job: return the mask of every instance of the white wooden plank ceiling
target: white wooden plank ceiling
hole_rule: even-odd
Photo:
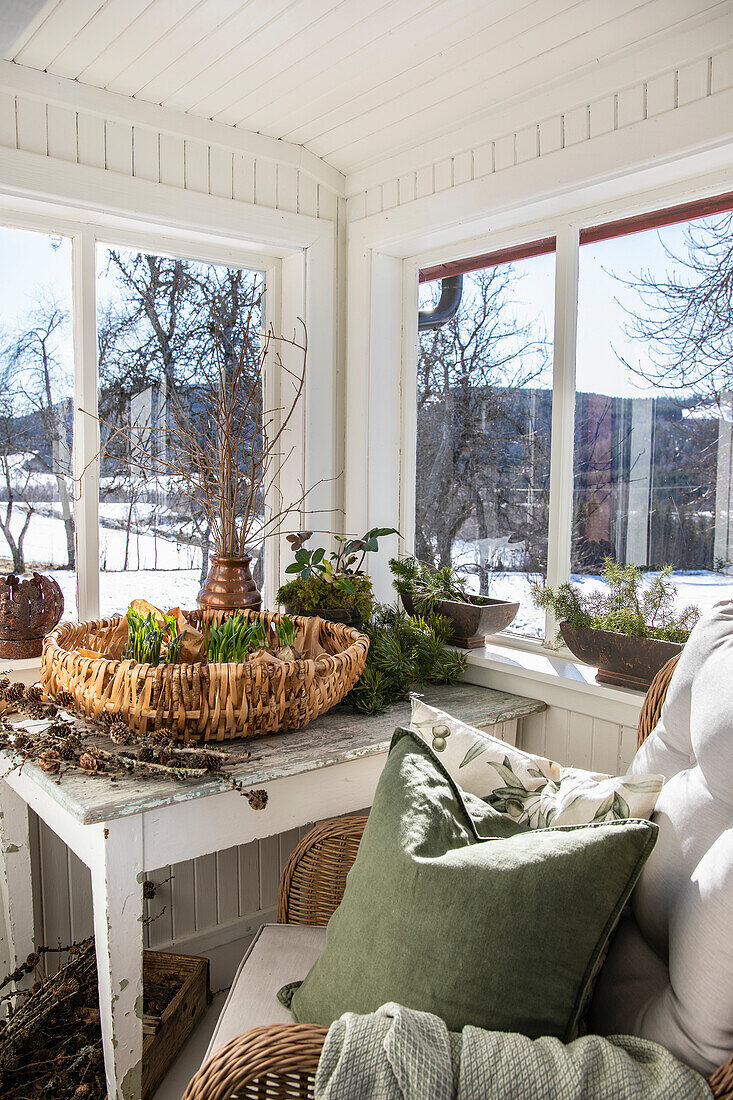
[[[658,41],[726,14],[733,20],[731,0],[102,0],[49,0],[31,20],[4,57],[25,66],[302,145],[348,175],[474,123],[479,127],[510,102],[519,101],[641,48],[648,52]]]

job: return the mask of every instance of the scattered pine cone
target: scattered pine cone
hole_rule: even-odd
[[[24,698],[26,702],[36,704],[44,702],[44,695],[43,691],[39,685],[34,685],[26,689]]]
[[[255,810],[264,810],[268,801],[268,792],[264,789],[256,789],[246,792],[246,796],[252,809]]]
[[[92,1089],[88,1084],[82,1083],[76,1089],[72,1097],[72,1100],[91,1100],[93,1093]]]
[[[37,703],[26,703],[27,696],[23,701],[23,711],[25,715],[33,720],[41,720],[46,717],[45,708]]]
[[[54,749],[47,749],[38,756],[37,762],[39,767],[48,774],[55,774],[59,772],[61,764],[61,755]]]
[[[62,691],[56,695],[56,701],[59,706],[66,709],[75,709],[75,701],[73,695],[67,691]]]
[[[112,724],[109,731],[109,735],[114,744],[125,745],[130,743],[132,739],[131,731],[122,721],[115,720]]]
[[[136,758],[142,763],[154,761],[154,752],[150,747],[144,746],[140,748]]]
[[[102,759],[92,752],[83,752],[79,759],[79,765],[84,772],[90,775],[105,771],[105,765]]]
[[[12,682],[5,690],[5,697],[8,701],[17,702],[24,698],[25,694],[25,686],[19,682]]]
[[[149,880],[145,880],[143,883],[143,898],[146,900],[151,900],[156,897],[157,887],[153,881]]]

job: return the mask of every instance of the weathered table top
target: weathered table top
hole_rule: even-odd
[[[336,707],[302,729],[248,739],[211,744],[231,752],[249,752],[249,757],[226,771],[249,787],[259,787],[273,780],[311,771],[386,751],[395,728],[410,722],[410,704],[406,703],[392,707],[381,716],[360,715],[343,706]],[[60,782],[34,765],[26,763],[22,771],[78,821],[87,824],[128,816],[166,805],[216,794],[231,789],[219,779],[195,779],[179,782],[167,778],[89,777],[77,772],[66,773]],[[425,701],[474,725],[486,726],[513,720],[545,709],[545,703],[498,690],[465,684],[447,686],[428,685],[422,690]],[[100,731],[97,744],[112,751],[115,747]],[[25,720],[23,724],[30,729],[36,724]]]

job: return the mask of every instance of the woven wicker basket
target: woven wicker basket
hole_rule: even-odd
[[[367,637],[347,626],[322,620],[318,640],[327,653],[314,660],[285,661],[276,668],[261,663],[183,664],[154,667],[126,660],[111,660],[102,655],[121,619],[115,618],[63,624],[45,638],[40,681],[45,692],[54,699],[62,692],[71,693],[78,709],[94,721],[106,714],[112,714],[141,735],[165,727],[177,741],[225,740],[302,727],[338,703],[356,682],[364,668],[369,643]],[[196,611],[185,614],[192,626],[204,633],[211,624],[221,622],[230,612]],[[244,612],[247,618],[274,622],[280,617],[269,613]],[[99,659],[79,654],[79,649],[101,652]],[[300,627],[305,621],[295,617],[294,622]]]

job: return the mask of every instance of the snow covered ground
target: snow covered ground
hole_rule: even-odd
[[[100,602],[102,615],[124,612],[134,598],[142,597],[161,607],[194,608],[200,585],[200,551],[190,545],[153,534],[132,532],[128,541],[125,530],[101,526],[100,531]],[[25,551],[28,568],[52,572],[64,592],[66,619],[77,618],[75,573],[63,567],[67,560],[65,530],[59,514],[33,514],[26,537]],[[523,636],[542,637],[544,615],[534,607],[530,593],[530,585],[541,577],[507,569],[493,573],[489,594],[495,598],[519,601],[520,609],[510,630]],[[706,571],[676,573],[674,578],[678,588],[678,606],[696,604],[703,612],[720,599],[733,598],[733,577]],[[572,581],[584,588],[597,588],[603,583],[598,576],[573,575]],[[10,569],[9,550],[4,538],[0,535],[0,558],[5,558],[2,568]],[[123,518],[120,505],[101,505],[110,510],[108,519],[118,521]],[[25,516],[17,509],[12,529],[19,530]],[[469,586],[478,589],[477,577],[468,575]],[[150,514],[149,506],[141,505],[141,516]]]

